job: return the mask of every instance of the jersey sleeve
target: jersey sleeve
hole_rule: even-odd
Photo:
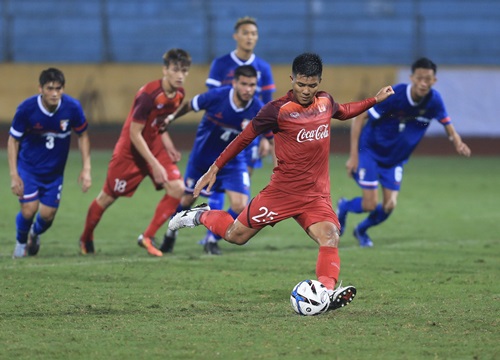
[[[276,133],[279,129],[277,120],[278,118],[279,108],[271,102],[263,106],[251,123],[253,127],[258,134],[266,134],[270,132]]]
[[[250,144],[259,134],[255,130],[253,126],[246,126],[240,134],[229,144],[215,161],[215,165],[220,169],[224,166]]]
[[[213,90],[213,89],[201,94],[195,95],[191,101],[191,106],[193,110],[193,111],[198,112],[201,110],[205,110],[209,108],[212,104],[217,102],[218,97],[217,94],[218,94],[217,90]]]
[[[220,74],[220,70],[218,64],[219,63],[217,59],[216,59],[214,60],[213,60],[210,68],[208,78],[207,78],[205,83],[208,89],[217,88],[215,87],[220,87],[222,83],[222,75]]]
[[[9,129],[9,134],[16,139],[19,140],[22,138],[26,130],[27,119],[25,114],[22,108],[18,107],[14,116],[10,130]]]
[[[263,63],[263,67],[261,73],[261,97],[263,102],[266,103],[270,102],[272,99],[272,94],[276,91],[276,87],[274,82],[270,65],[266,63]]]
[[[132,121],[142,123],[147,123],[148,117],[152,110],[154,105],[153,100],[147,93],[143,92],[137,96],[134,102],[133,108],[131,114],[132,112]]]
[[[74,116],[71,120],[71,125],[75,133],[80,134],[87,130],[88,126],[88,123],[80,103],[76,102],[75,103]]]
[[[364,112],[376,104],[376,99],[373,97],[360,101],[356,102],[352,102],[338,105],[338,110],[333,114],[333,118],[341,120],[346,120],[354,117]]]
[[[448,114],[443,100],[439,92],[438,92],[434,90],[435,102],[435,117],[441,124],[445,126],[449,124],[451,124],[451,119]]]

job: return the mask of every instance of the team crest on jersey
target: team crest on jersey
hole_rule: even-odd
[[[326,106],[323,104],[319,104],[318,107],[319,112],[321,113],[326,111]]]
[[[60,123],[60,127],[62,131],[66,131],[68,129],[69,121],[69,120],[65,119],[67,120],[61,120]]]
[[[301,115],[297,112],[293,112],[291,113],[290,114],[291,117],[296,119],[297,118]]]
[[[157,103],[157,109],[161,109],[165,106],[164,105],[163,103],[159,103],[158,105]]]

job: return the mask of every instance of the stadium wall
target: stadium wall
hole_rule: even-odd
[[[64,71],[67,79],[65,92],[81,100],[91,126],[92,148],[110,148],[114,146],[124,120],[128,114],[135,92],[146,82],[161,77],[161,65],[101,64],[0,64],[0,94],[0,148],[6,148],[9,126],[18,104],[26,98],[38,92],[38,78],[40,71],[50,66],[58,67]],[[450,114],[458,131],[472,147],[474,154],[500,156],[500,124],[494,112],[495,101],[490,98],[500,93],[500,68],[462,68],[456,67],[449,69],[440,69],[437,76],[444,79],[442,88],[438,87],[442,92]],[[408,81],[409,71],[408,67],[385,66],[325,66],[321,88],[333,94],[337,102],[346,102],[360,99],[374,94],[382,85]],[[417,150],[417,154],[438,154],[453,155],[454,151],[444,135],[444,131],[438,126],[430,131]],[[175,134],[177,145],[183,150],[190,150],[192,143],[196,125],[202,114],[191,113],[185,116],[171,131]],[[206,90],[204,83],[208,72],[208,65],[193,65],[186,83],[187,98]],[[333,121],[333,125],[336,129],[332,138],[332,151],[341,153],[348,151],[348,129],[350,122]],[[290,65],[273,65],[273,71],[277,88],[276,97],[284,94],[290,87]],[[467,113],[465,117],[461,113]]]
[[[0,123],[5,124],[10,123],[15,112],[17,105],[26,98],[38,92],[38,78],[41,71],[49,67],[58,67],[66,74],[66,93],[79,99],[90,122],[94,124],[106,125],[123,123],[131,107],[133,98],[138,89],[147,82],[162,77],[161,65],[91,64],[80,65],[70,64],[0,64],[0,94]],[[384,84],[391,84],[395,81],[397,74],[397,68],[388,66],[365,66],[361,67],[345,66],[328,66],[324,69],[322,89],[332,93],[337,101],[342,102],[356,100],[373,94]],[[205,82],[209,69],[209,65],[192,65],[185,87],[188,98],[202,92],[206,91]],[[290,89],[290,65],[273,65],[273,73],[277,88],[275,96],[280,96]],[[183,123],[197,122],[202,114],[190,113],[183,118]]]

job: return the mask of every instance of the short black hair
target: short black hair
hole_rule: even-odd
[[[39,77],[39,83],[42,88],[45,84],[52,82],[59,82],[64,88],[65,82],[65,77],[62,71],[56,68],[49,68],[47,69],[42,71]]]
[[[257,27],[257,23],[256,19],[252,17],[247,16],[245,17],[239,18],[235,24],[234,28],[234,32],[237,32],[239,28],[243,25],[247,24],[251,24]]]
[[[257,78],[257,72],[255,68],[251,65],[241,65],[236,68],[234,74],[234,80],[238,80],[240,76],[250,77],[254,77]]]
[[[321,57],[317,54],[313,53],[302,53],[295,58],[292,65],[292,72],[293,76],[299,75],[299,74],[307,77],[318,76],[321,80],[322,72],[322,61]]]
[[[167,67],[172,63],[176,63],[182,66],[190,67],[192,60],[190,54],[186,51],[182,49],[174,48],[169,50],[163,55],[163,62],[166,67]]]
[[[412,68],[412,73],[414,73],[416,69],[420,68],[425,69],[431,69],[436,75],[437,71],[437,66],[434,62],[429,59],[425,57],[422,57],[415,61],[412,65],[411,70]]]

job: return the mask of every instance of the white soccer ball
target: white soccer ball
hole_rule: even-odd
[[[330,304],[330,299],[327,288],[320,282],[316,280],[305,280],[298,283],[292,290],[290,298],[291,305],[295,312],[301,315],[309,316],[322,314],[322,313],[326,312]]]

